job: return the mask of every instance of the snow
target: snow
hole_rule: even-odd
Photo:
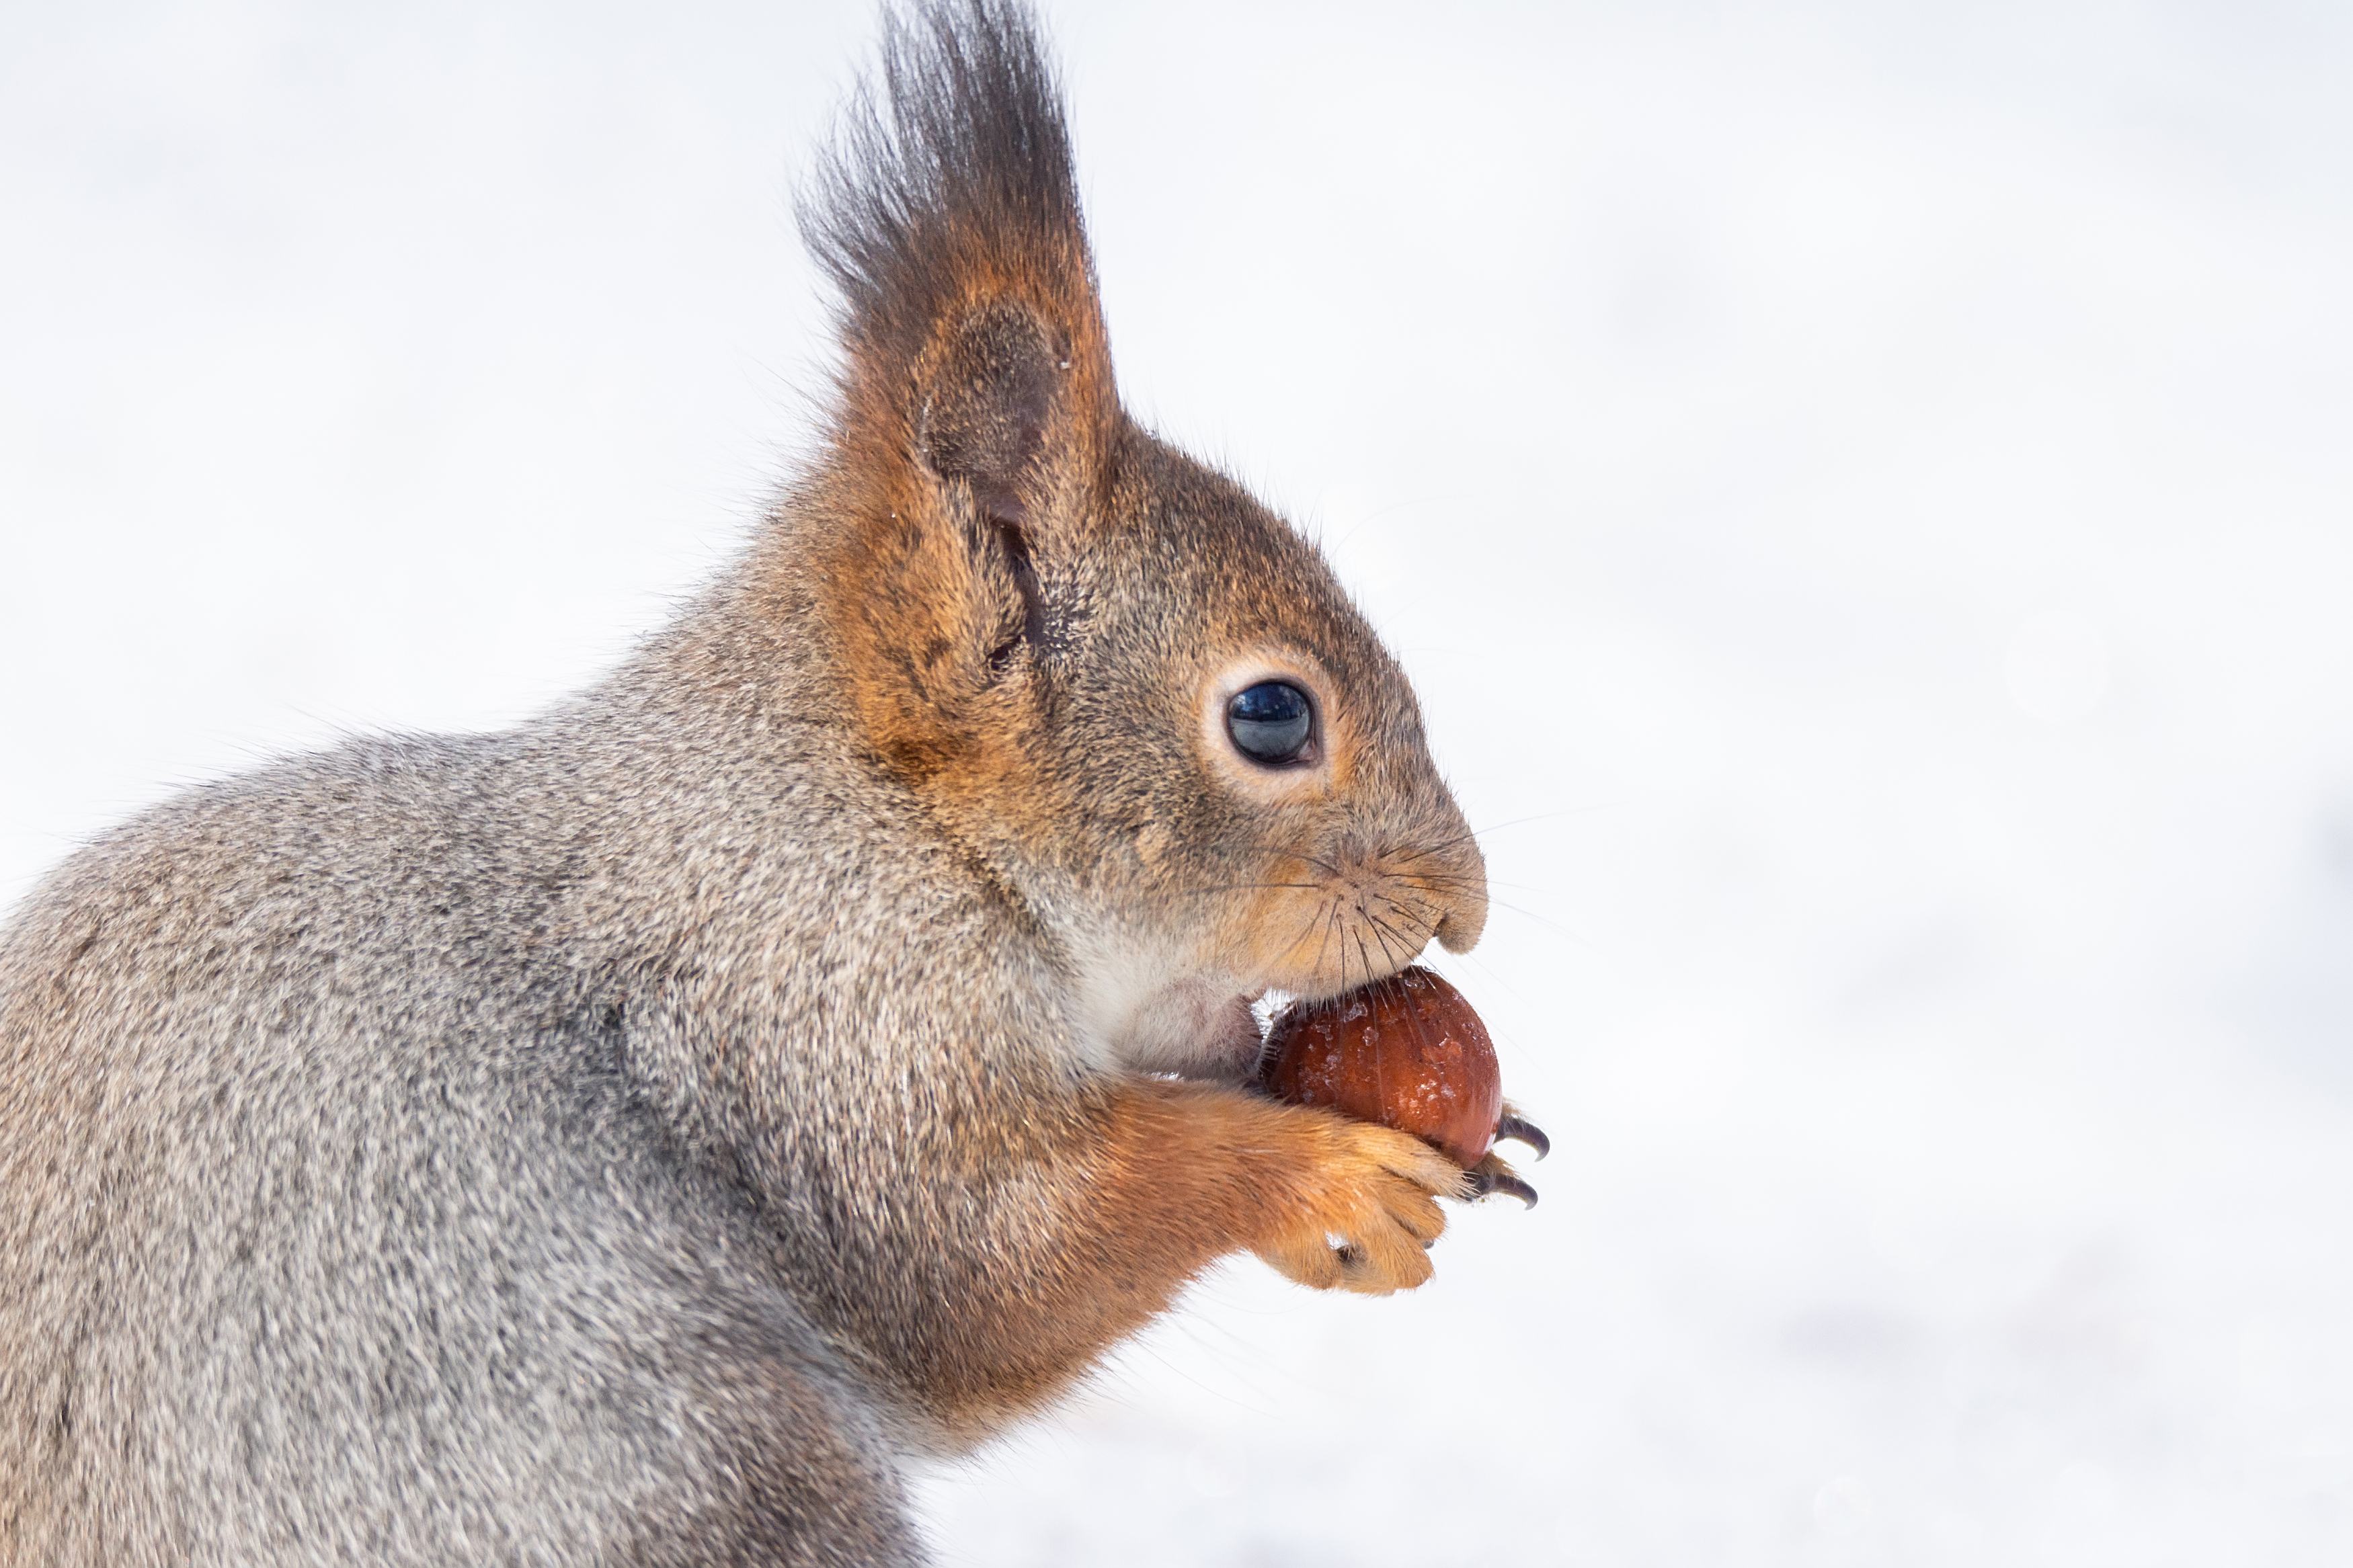
[[[1487,849],[1499,906],[1475,953],[1441,962],[1494,1030],[1510,1093],[1554,1135],[1539,1206],[1463,1210],[1424,1290],[1386,1302],[1311,1297],[1246,1261],[1221,1268],[1069,1410],[918,1489],[944,1563],[2337,1564],[2353,1554],[2353,39],[2341,9],[2235,5],[1883,7],[1817,5],[1050,8],[1065,53],[1112,331],[1131,403],[1314,528],[1419,682],[1440,758]],[[179,784],[350,729],[487,727],[528,712],[604,666],[729,551],[805,427],[823,313],[784,200],[872,30],[866,7],[431,5],[385,12],[104,4],[13,15],[0,90],[0,896],[14,897],[74,841]]]

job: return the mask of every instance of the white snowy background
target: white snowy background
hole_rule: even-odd
[[[1464,1212],[1418,1295],[1375,1302],[1311,1297],[1247,1262],[1221,1269],[1068,1411],[920,1489],[945,1563],[2337,1564],[2353,1549],[2353,11],[2252,1],[1270,5],[1053,5],[1116,350],[1131,404],[1314,529],[1420,684],[1442,761],[1486,843],[1499,905],[1482,947],[1450,969],[1496,1028],[1510,1088],[1554,1132],[1541,1208]],[[732,551],[807,427],[824,312],[787,218],[788,194],[873,36],[866,5],[0,5],[0,893],[12,898],[79,838],[187,782],[358,729],[495,727],[589,679]]]

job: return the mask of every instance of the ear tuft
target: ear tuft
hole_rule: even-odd
[[[992,298],[1018,295],[1052,323],[1065,357],[1101,353],[1099,311],[1058,88],[1027,7],[1009,0],[933,0],[887,16],[879,79],[861,87],[798,210],[805,240],[840,291],[851,390],[887,395],[928,355],[937,337]]]
[[[832,526],[796,536],[799,564],[834,586],[821,597],[876,750],[912,777],[1007,776],[1024,753],[1011,737],[1050,710],[1050,667],[1071,613],[1053,596],[1091,538],[1123,432],[1060,105],[1030,14],[1018,0],[923,0],[887,16],[880,72],[857,97],[799,211],[806,239],[840,290],[840,396],[818,514]]]

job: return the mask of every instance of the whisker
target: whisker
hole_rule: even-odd
[[[1502,910],[1529,920],[1556,933],[1584,944],[1584,940],[1553,920],[1513,902],[1491,898],[1487,900],[1491,909]]]
[[[1552,889],[1543,886],[1460,876],[1447,873],[1395,871],[1389,874],[1419,885],[1465,888],[1475,887],[1499,887],[1534,893],[1549,893]]]
[[[1409,862],[1441,854],[1465,842],[1475,840],[1477,834],[1467,832],[1435,843],[1418,846],[1410,849],[1393,851],[1388,858]]]
[[[1374,928],[1376,938],[1383,949],[1385,957],[1394,965],[1401,968],[1390,948],[1388,937],[1395,934],[1400,945],[1407,947],[1406,957],[1409,962],[1419,953],[1419,948],[1409,944],[1403,933],[1394,931],[1378,917],[1366,910],[1364,914],[1366,919]]]
[[[1230,854],[1251,853],[1285,858],[1311,865],[1328,875],[1339,875],[1337,868],[1330,862],[1314,856],[1283,847],[1246,841],[1228,841],[1204,844],[1199,847],[1209,851]]]
[[[1536,814],[1484,827],[1474,828],[1436,844],[1423,847],[1415,851],[1415,858],[1439,853],[1466,840],[1534,823],[1578,815],[1606,807],[1599,805]]]
[[[1521,990],[1507,978],[1473,953],[1460,956],[1461,961],[1474,965],[1500,988],[1526,1005],[1528,999]]]
[[[1435,932],[1443,915],[1434,918],[1424,910],[1409,910],[1392,899],[1388,900],[1394,915],[1398,921],[1419,933],[1419,940],[1414,942],[1414,950],[1418,952]],[[1400,940],[1413,940],[1401,932]]]
[[[1329,948],[1333,928],[1333,923],[1337,914],[1338,902],[1335,899],[1325,911],[1323,940],[1319,943],[1314,961],[1311,967],[1311,971],[1321,971],[1325,952]],[[1343,968],[1345,973],[1345,949],[1343,954]]]
[[[1442,884],[1433,884],[1423,879],[1394,873],[1385,879],[1384,894],[1394,902],[1398,901],[1398,894],[1399,890],[1415,897],[1415,901],[1424,907],[1435,907],[1441,900],[1436,896],[1447,890]]]
[[[1382,947],[1384,957],[1393,967],[1396,963],[1396,956],[1390,948],[1386,928],[1383,922],[1360,902],[1358,909],[1359,916],[1372,927],[1376,942]]]
[[[1317,911],[1312,907],[1299,931],[1284,948],[1278,963],[1287,961],[1304,941],[1306,937],[1314,928],[1317,923]]]
[[[1521,905],[1494,897],[1490,892],[1485,900],[1491,908],[1504,910],[1530,920],[1564,935],[1572,934],[1556,921]],[[1443,879],[1429,873],[1393,873],[1397,880],[1409,886],[1421,886],[1440,882]],[[1541,888],[1525,890],[1545,891]],[[1513,884],[1494,884],[1500,886],[1516,886]]]
[[[1431,913],[1439,908],[1435,903],[1416,898],[1410,906],[1394,891],[1386,888],[1381,890],[1381,900],[1395,916],[1402,921],[1427,931],[1434,930],[1436,922]]]

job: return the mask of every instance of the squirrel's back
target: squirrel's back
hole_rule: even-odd
[[[611,1548],[617,1520],[550,1504],[654,1492],[684,1498],[752,1485],[712,1457],[744,1450],[730,1422],[790,1432],[747,1451],[828,1449],[822,1486],[855,1524],[865,1491],[892,1491],[881,1410],[786,1293],[766,1289],[778,1243],[725,1173],[657,1119],[624,1051],[632,988],[658,989],[665,966],[720,963],[681,896],[801,909],[828,903],[858,926],[842,834],[847,797],[788,725],[765,759],[609,702],[504,736],[361,741],[190,793],[109,834],[53,872],[0,937],[0,1561],[185,1561],[198,1542],[223,1561],[309,1558],[494,1559],[535,1542],[586,1559]],[[506,1466],[571,1476],[574,1484],[517,1492]],[[438,1506],[415,1519],[390,1486],[434,1495]]]

